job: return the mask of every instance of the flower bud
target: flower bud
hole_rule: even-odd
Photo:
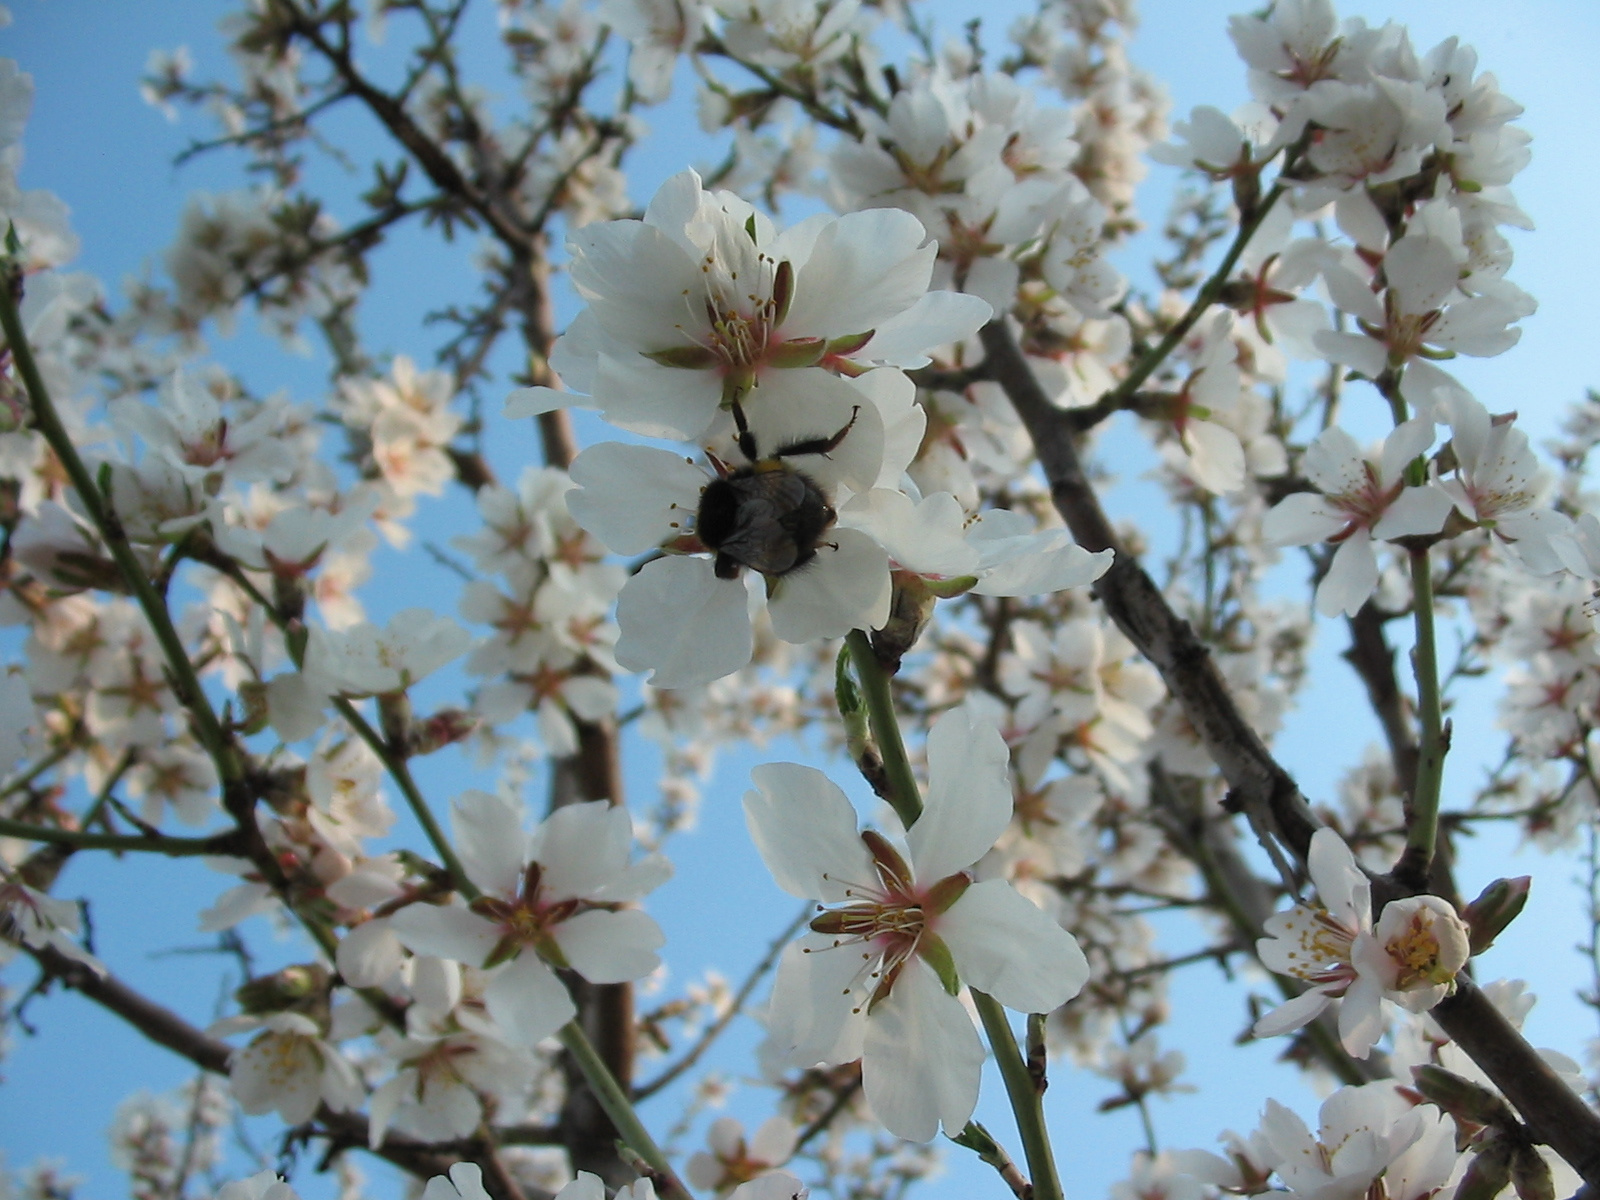
[[[1526,902],[1531,884],[1531,877],[1525,876],[1512,879],[1499,879],[1488,885],[1478,897],[1468,905],[1463,915],[1470,932],[1470,947],[1472,955],[1479,955],[1491,947],[1495,939],[1521,912]]]
[[[1480,1150],[1469,1165],[1456,1190],[1454,1200],[1493,1200],[1511,1180],[1512,1172],[1511,1161],[1515,1147],[1505,1140],[1496,1138]]]
[[[1480,1126],[1505,1127],[1515,1123],[1515,1118],[1503,1099],[1489,1089],[1438,1066],[1429,1064],[1412,1068],[1417,1091],[1426,1099],[1453,1116]]]
[[[1532,1145],[1523,1144],[1516,1147],[1511,1162],[1511,1180],[1520,1200],[1556,1200],[1552,1175],[1549,1165]]]

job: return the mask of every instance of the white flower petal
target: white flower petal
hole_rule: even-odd
[[[586,448],[571,464],[570,475],[576,487],[565,496],[568,509],[575,521],[616,553],[628,555],[644,554],[692,527],[708,477],[704,470],[680,454],[658,448],[606,441]]]
[[[491,1017],[513,1045],[531,1046],[553,1034],[576,1015],[576,1010],[565,987],[550,968],[531,951],[525,951],[517,959],[498,968],[484,986],[484,1000]]]
[[[1077,994],[1089,977],[1089,964],[1074,938],[1041,909],[1019,893],[1006,880],[994,879],[973,884],[937,922],[936,930],[950,949],[962,982],[990,994],[1007,1007],[1026,1013],[1049,1013]]]
[[[500,896],[514,895],[520,887],[528,843],[527,834],[522,830],[522,808],[505,797],[473,789],[464,793],[452,803],[452,830],[462,862],[471,881],[484,892]]]
[[[717,579],[711,559],[666,557],[648,563],[625,584],[616,604],[620,635],[614,651],[619,664],[630,671],[655,670],[649,682],[660,688],[682,688],[708,683],[748,664],[754,645],[748,609],[748,595],[742,581]]]
[[[390,919],[393,929],[403,944],[415,954],[433,956],[477,966],[481,965],[501,939],[495,924],[463,907],[443,907],[418,903],[403,908]]]
[[[978,1098],[984,1050],[966,1010],[957,999],[947,994],[930,968],[917,959],[907,963],[888,996],[874,1008],[868,1020],[863,1046],[863,1087],[866,1099],[880,1122],[895,1135],[922,1143],[933,1139],[942,1124],[948,1136],[958,1134],[969,1120]]]
[[[855,811],[844,793],[822,771],[792,763],[770,763],[752,769],[752,779],[758,790],[747,792],[744,798],[745,821],[758,851],[780,888],[796,897],[838,903],[848,899],[849,885],[873,879],[872,862],[859,835]]]
[[[1009,822],[1013,808],[1008,749],[994,722],[968,703],[945,712],[934,723],[928,735],[929,788],[923,814],[906,834],[918,882],[925,886],[971,866],[988,853]]]
[[[577,915],[553,929],[553,936],[572,967],[591,982],[601,984],[630,982],[648,975],[661,962],[654,951],[664,944],[665,938],[657,923],[645,913],[636,909],[624,909],[619,911],[591,910]]]
[[[768,608],[776,635],[793,644],[841,636],[853,629],[879,627],[887,620],[890,588],[887,552],[870,537],[854,529],[836,528],[828,533],[829,544],[820,548],[814,561],[777,579]],[[617,658],[623,659],[619,641]]]

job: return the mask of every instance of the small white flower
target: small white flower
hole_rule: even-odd
[[[598,801],[559,808],[530,835],[522,831],[520,808],[497,796],[469,790],[452,805],[452,825],[464,869],[482,894],[467,907],[414,904],[399,911],[390,922],[403,943],[413,952],[496,969],[484,991],[490,1016],[516,1045],[533,1045],[570,1020],[577,1011],[554,969],[571,968],[593,983],[628,983],[654,971],[663,937],[654,920],[636,909],[615,907],[643,896],[668,878],[670,866],[657,855],[631,864],[632,827],[627,811]]]
[[[983,1048],[957,995],[962,982],[985,991],[1010,1008],[1049,1013],[1078,993],[1088,976],[1088,965],[1072,936],[1001,878],[975,882],[970,869],[1008,826],[1012,809],[1007,748],[993,724],[964,707],[942,715],[928,734],[929,786],[926,806],[899,846],[874,830],[859,831],[850,801],[820,771],[792,764],[768,764],[752,772],[758,790],[745,794],[746,820],[761,856],[784,891],[828,904],[807,935],[784,951],[774,988],[768,1028],[774,1044],[791,1065],[838,1064],[861,1056],[865,1096],[880,1121],[898,1136],[921,1141],[963,1128],[977,1100]]]

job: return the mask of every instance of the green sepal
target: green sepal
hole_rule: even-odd
[[[963,575],[940,580],[924,579],[925,585],[929,593],[940,599],[951,599],[964,594],[980,581],[976,575]]]
[[[951,952],[942,939],[932,932],[925,931],[918,943],[918,955],[927,965],[933,969],[947,993],[953,997],[959,994],[961,984]]]
[[[778,262],[775,270],[772,296],[774,308],[773,327],[781,327],[788,314],[794,296],[794,268],[791,262],[786,259]]]
[[[933,915],[945,913],[961,898],[974,881],[971,875],[963,871],[955,873],[940,880],[927,891],[923,904],[924,912]]]
[[[1522,1144],[1516,1147],[1511,1159],[1511,1181],[1520,1200],[1555,1200],[1555,1192],[1551,1170],[1547,1162],[1532,1145]]]
[[[765,357],[765,362],[775,368],[801,368],[813,366],[822,360],[827,350],[827,344],[822,338],[808,337],[795,339],[770,347]]]
[[[827,354],[832,355],[847,355],[857,352],[869,343],[876,334],[875,328],[859,333],[839,336],[831,339],[827,342]]]
[[[662,366],[681,369],[706,369],[718,363],[718,357],[712,349],[696,344],[692,344],[643,353],[644,357]]]
[[[973,1151],[984,1163],[997,1166],[1007,1163],[1009,1160],[991,1134],[980,1123],[969,1121],[959,1134],[947,1135],[953,1143]]]

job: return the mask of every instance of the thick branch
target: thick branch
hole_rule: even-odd
[[[1091,550],[1116,549],[1116,562],[1095,588],[1112,619],[1156,667],[1231,788],[1233,800],[1255,819],[1269,817],[1280,839],[1304,862],[1316,821],[1293,779],[1274,758],[1240,711],[1228,687],[1189,624],[1176,613],[1138,562],[1123,550],[1078,457],[1069,420],[1050,403],[1005,324],[994,321],[980,332],[995,380],[1003,386],[1031,436],[1057,508],[1079,543]],[[1552,1147],[1594,1187],[1600,1187],[1600,1119],[1546,1067],[1528,1043],[1464,977],[1457,995],[1432,1010],[1435,1019],[1521,1111],[1535,1137]]]
[[[1304,860],[1317,823],[1292,777],[1277,763],[1239,709],[1207,649],[1187,622],[1169,606],[1157,585],[1134,558],[1123,549],[1078,458],[1071,418],[1052,404],[1029,367],[1013,336],[1002,322],[992,322],[980,332],[994,379],[1002,385],[1030,434],[1051,489],[1053,501],[1079,544],[1092,551],[1110,548],[1117,552],[1113,565],[1096,584],[1096,592],[1112,619],[1157,669],[1232,790],[1231,800],[1250,815],[1259,829],[1271,829]]]

